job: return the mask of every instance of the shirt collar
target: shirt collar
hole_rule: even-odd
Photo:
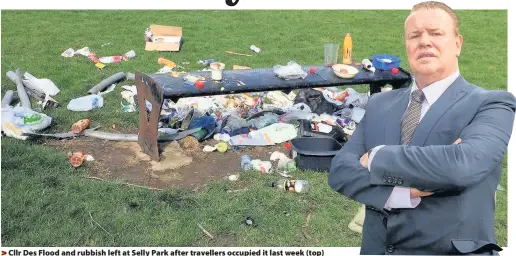
[[[441,80],[435,82],[429,85],[422,89],[423,92],[426,100],[430,106],[432,105],[457,78],[460,74],[460,73],[461,72],[457,71],[456,72],[449,76]],[[415,81],[415,79],[411,89],[411,94],[414,90],[418,89]]]

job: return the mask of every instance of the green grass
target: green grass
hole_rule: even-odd
[[[86,179],[87,168],[75,169],[70,167],[64,154],[33,142],[2,138],[2,244],[6,246],[205,246],[359,246],[361,237],[346,227],[359,205],[331,191],[327,184],[327,174],[297,172],[296,177],[310,180],[311,190],[309,194],[288,194],[266,187],[278,176],[265,176],[255,173],[243,173],[236,185],[227,181],[213,181],[207,190],[196,193],[177,189],[161,192],[110,184]],[[71,99],[86,95],[86,91],[104,78],[118,72],[156,72],[160,67],[156,58],[163,56],[179,64],[188,60],[191,65],[183,65],[188,72],[201,68],[195,64],[199,59],[215,58],[228,66],[245,65],[255,68],[268,67],[294,60],[303,65],[322,63],[322,47],[325,42],[341,42],[345,33],[350,32],[353,36],[355,59],[362,59],[377,53],[391,53],[403,58],[402,66],[408,68],[403,43],[403,26],[407,11],[2,11],[2,93],[16,87],[4,74],[19,67],[38,77],[51,79],[62,91],[54,98],[62,104],[61,108],[43,111],[54,119],[51,131],[66,131],[76,119],[89,118],[107,128],[114,123],[121,129],[136,129],[137,113],[123,113],[120,108],[120,87],[106,96],[104,108],[88,112],[70,112],[65,107]],[[484,88],[507,90],[507,11],[458,11],[465,42],[460,61],[460,70],[467,80]],[[185,43],[180,53],[144,52],[143,32],[148,25],[153,23],[182,26]],[[59,55],[68,48],[78,49],[87,46],[100,56],[122,54],[130,50],[136,50],[137,59],[108,66],[99,72],[88,59],[83,57],[65,58]],[[500,245],[507,246],[507,192],[499,191],[497,195],[496,234]],[[247,53],[252,43],[264,50],[262,54],[249,57],[226,55],[225,50]],[[313,213],[308,231],[320,244],[303,237],[302,228],[309,212]],[[257,227],[248,227],[241,223],[248,214],[256,219]],[[234,186],[250,187],[248,191],[228,194],[225,190]],[[217,238],[211,241],[202,236],[198,223]],[[505,161],[501,185],[507,189],[507,165]]]

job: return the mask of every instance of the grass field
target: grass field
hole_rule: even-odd
[[[350,231],[347,226],[359,205],[335,193],[327,186],[327,174],[296,172],[296,177],[310,180],[311,190],[309,194],[288,194],[266,187],[279,176],[266,176],[255,173],[244,173],[236,183],[213,181],[206,190],[197,192],[173,188],[163,192],[110,184],[86,179],[88,169],[71,169],[66,155],[34,142],[3,138],[1,148],[1,190],[1,241],[3,246],[360,246],[361,236]],[[156,60],[160,55],[178,63],[191,62],[184,67],[190,72],[198,69],[197,60],[214,58],[229,65],[246,65],[255,68],[270,67],[293,60],[303,65],[322,64],[323,42],[342,42],[345,32],[353,33],[354,57],[359,60],[378,53],[389,53],[403,57],[402,67],[408,68],[403,42],[403,24],[408,11],[1,11],[2,49],[2,93],[16,87],[4,74],[19,67],[37,77],[51,79],[62,91],[54,98],[62,104],[61,108],[44,112],[53,118],[52,131],[67,131],[76,119],[89,118],[107,128],[114,123],[121,129],[136,129],[137,113],[123,113],[120,108],[120,86],[105,97],[104,107],[90,112],[70,112],[65,107],[71,99],[85,95],[87,90],[104,78],[118,72],[156,72],[160,67]],[[458,16],[465,42],[460,59],[460,72],[470,82],[489,89],[507,90],[507,11],[459,11]],[[183,26],[184,46],[179,53],[144,52],[143,32],[150,23]],[[88,59],[83,57],[65,58],[59,55],[68,48],[78,49],[87,46],[98,56],[117,55],[135,49],[137,59],[108,66],[99,72]],[[507,246],[507,191],[497,191],[496,234],[500,245]],[[251,43],[263,49],[263,54],[251,57],[227,55],[225,50],[248,53]],[[249,186],[249,191],[227,194],[226,188]],[[303,226],[309,213],[312,217],[307,231],[313,239],[303,236]],[[243,225],[245,215],[256,219],[256,228]],[[214,240],[207,239],[198,228],[198,223],[215,236]],[[505,162],[501,185],[507,189],[507,171]]]

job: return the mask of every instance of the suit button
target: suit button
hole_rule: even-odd
[[[398,179],[398,185],[402,185],[402,179]]]
[[[390,177],[388,177],[387,181],[388,183],[392,183],[392,178]]]
[[[392,245],[388,245],[386,249],[388,253],[393,253],[395,249],[396,248]]]

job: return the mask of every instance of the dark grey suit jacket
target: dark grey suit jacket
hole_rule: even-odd
[[[366,205],[366,216],[363,228],[361,254],[431,254],[435,255],[452,254],[498,254],[501,249],[496,243],[494,228],[494,195],[501,176],[503,159],[512,132],[515,113],[516,99],[511,93],[504,91],[489,91],[468,83],[460,75],[427,112],[416,129],[410,145],[400,145],[401,127],[401,118],[408,105],[410,88],[399,89],[373,95],[369,100],[365,115],[350,139],[333,159],[329,177],[329,186],[341,194]],[[422,198],[421,202],[415,209],[394,209],[388,212],[383,207],[395,186],[413,187],[425,191],[436,192],[431,196]],[[371,172],[361,166],[359,159],[365,153],[377,145],[386,145],[377,152],[371,164]],[[459,137],[463,142],[456,145],[452,144]]]

